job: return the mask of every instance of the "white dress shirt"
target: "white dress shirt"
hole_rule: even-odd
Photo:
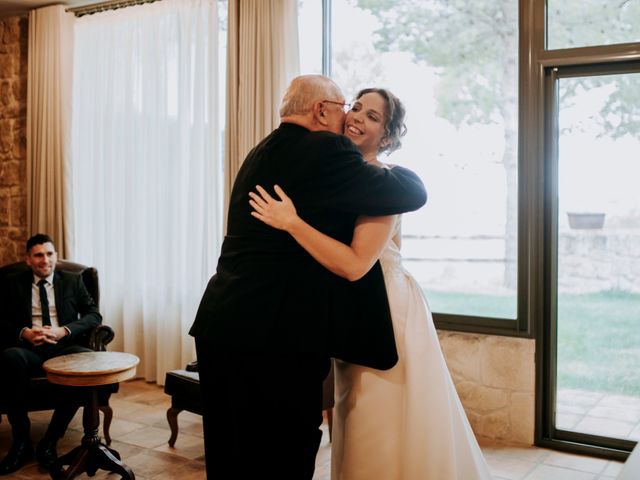
[[[42,279],[34,274],[34,280],[32,284],[32,327],[42,327],[42,312],[38,282]],[[55,297],[53,283],[53,273],[45,278],[46,282],[45,287],[48,301],[50,322],[52,327],[57,327],[59,326],[55,301]]]

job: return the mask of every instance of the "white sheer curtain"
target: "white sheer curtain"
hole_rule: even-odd
[[[142,359],[137,373],[147,380],[162,383],[167,370],[181,367],[195,358],[193,341],[188,332],[207,281],[215,269],[221,235],[222,186],[218,121],[217,68],[217,13],[215,0],[165,0],[158,2],[120,9],[82,17],[77,20],[75,35],[72,160],[74,167],[76,225],[75,260],[98,267],[101,286],[101,309],[106,323],[114,327],[116,335],[112,348],[136,354]]]

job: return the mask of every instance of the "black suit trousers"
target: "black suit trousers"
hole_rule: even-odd
[[[315,464],[315,460],[322,434],[320,427],[322,423],[322,383],[330,368],[329,357],[311,354],[294,354],[239,352],[216,352],[206,341],[196,340],[200,382],[204,408],[203,415],[206,471],[208,480],[254,480],[260,478],[277,478],[281,480],[312,480]]]
[[[5,350],[1,353],[2,371],[6,372],[8,384],[14,387],[7,392],[9,403],[9,409],[7,415],[12,427],[14,441],[28,440],[30,435],[30,424],[26,407],[28,400],[28,384],[31,377],[44,376],[42,365],[47,359],[67,354],[93,351],[88,348],[73,344],[67,345],[59,344],[28,348],[12,347]],[[67,427],[81,404],[82,398],[74,387],[58,386],[56,394],[55,410],[47,432],[48,436],[57,440],[63,436]]]

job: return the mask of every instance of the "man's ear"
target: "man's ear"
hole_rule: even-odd
[[[315,102],[313,106],[313,113],[314,121],[319,124],[323,126],[328,126],[328,120],[326,114],[326,110],[324,102]]]

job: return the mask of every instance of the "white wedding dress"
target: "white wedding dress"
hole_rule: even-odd
[[[469,424],[446,365],[429,309],[420,287],[414,279],[402,266],[400,250],[396,242],[400,231],[400,217],[396,218],[394,236],[380,259],[384,275],[399,358],[398,363],[390,370],[382,371],[335,360],[336,395],[332,441],[332,480],[474,480],[491,478],[487,465]]]

